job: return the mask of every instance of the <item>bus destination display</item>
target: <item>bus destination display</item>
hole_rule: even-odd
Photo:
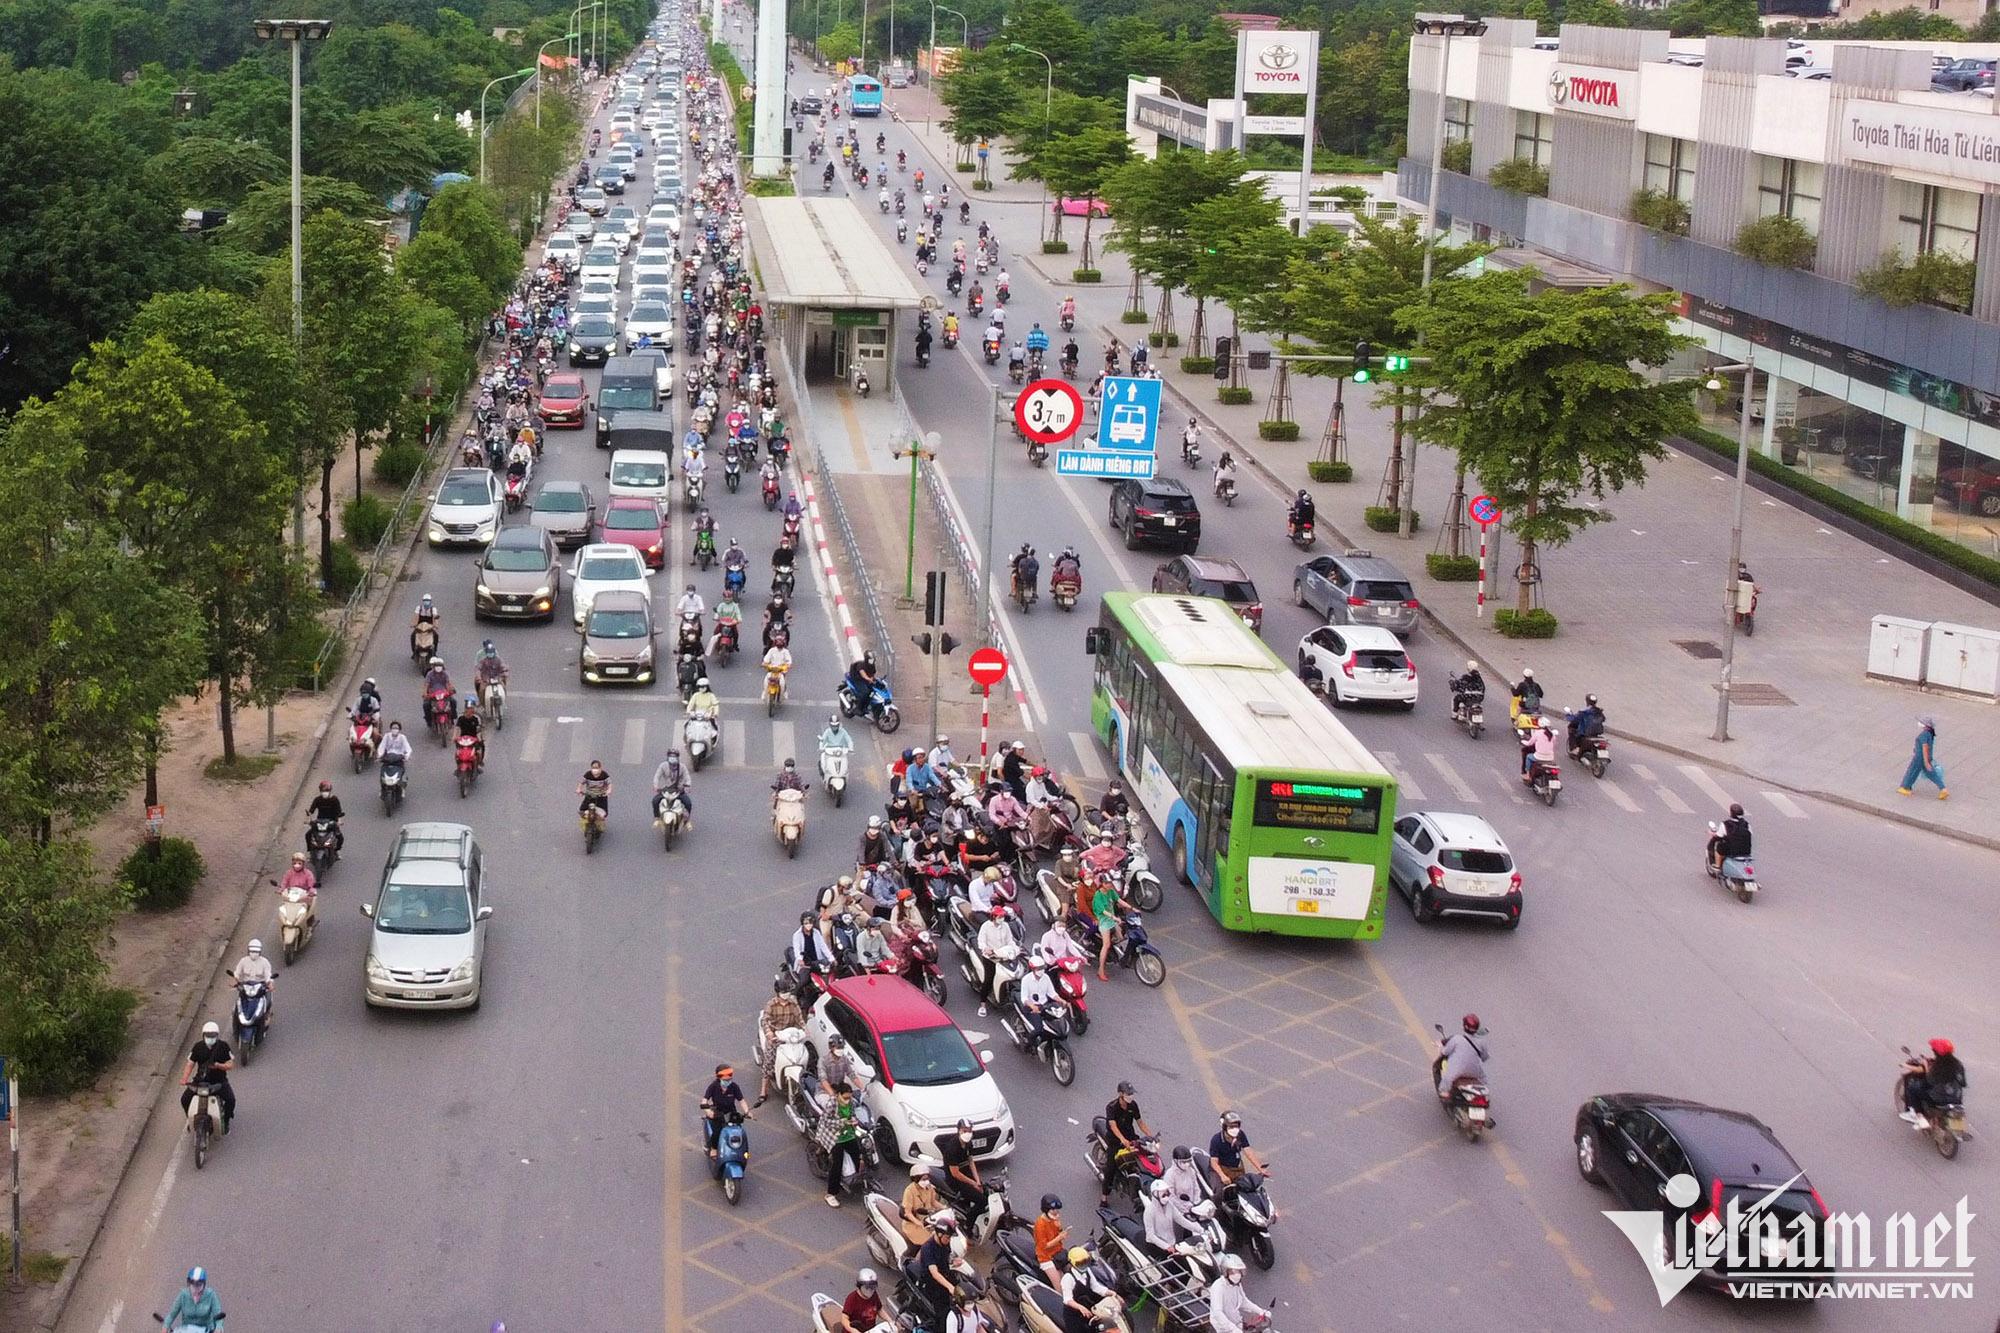
[[[1381,815],[1381,788],[1273,780],[1256,783],[1254,822],[1260,826],[1316,829],[1357,833],[1376,833]]]

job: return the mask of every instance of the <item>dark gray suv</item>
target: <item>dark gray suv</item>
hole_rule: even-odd
[[[1420,604],[1407,578],[1391,562],[1373,556],[1368,550],[1351,550],[1338,555],[1320,556],[1297,565],[1293,578],[1293,602],[1320,612],[1329,623],[1378,626],[1404,636],[1416,628]]]

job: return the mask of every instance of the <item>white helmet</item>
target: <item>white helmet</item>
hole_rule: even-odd
[[[1163,1179],[1157,1179],[1151,1183],[1149,1192],[1154,1199],[1164,1201],[1170,1196],[1171,1188],[1167,1181]]]
[[[252,939],[247,946],[247,952],[252,956],[261,955],[263,947],[260,940],[256,939]]]
[[[1245,1265],[1241,1258],[1233,1254],[1224,1253],[1220,1258],[1219,1263],[1221,1271],[1226,1274],[1239,1274],[1245,1271]]]

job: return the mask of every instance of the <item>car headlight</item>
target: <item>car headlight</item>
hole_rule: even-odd
[[[545,585],[538,588],[531,594],[531,598],[536,600],[548,598],[552,596],[553,591],[550,586]]]
[[[365,964],[366,977],[373,982],[388,982],[392,979],[388,971],[376,956],[371,953],[366,957]]]
[[[461,982],[471,979],[475,971],[476,963],[472,956],[468,956],[452,969],[447,978],[447,982]]]
[[[650,665],[654,659],[654,648],[650,645],[640,650],[637,660],[641,665]]]
[[[480,597],[492,597],[492,590],[486,585],[481,583],[476,586],[476,595]]]
[[[599,660],[598,655],[587,644],[582,651],[582,661],[585,666],[594,666]]]

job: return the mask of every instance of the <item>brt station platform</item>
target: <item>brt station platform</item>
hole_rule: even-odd
[[[857,369],[866,371],[871,393],[887,400],[894,391],[896,346],[913,356],[917,312],[927,297],[857,205],[849,198],[751,197],[746,200],[746,219],[752,263],[766,313],[767,343],[790,360],[806,391],[853,386]]]

